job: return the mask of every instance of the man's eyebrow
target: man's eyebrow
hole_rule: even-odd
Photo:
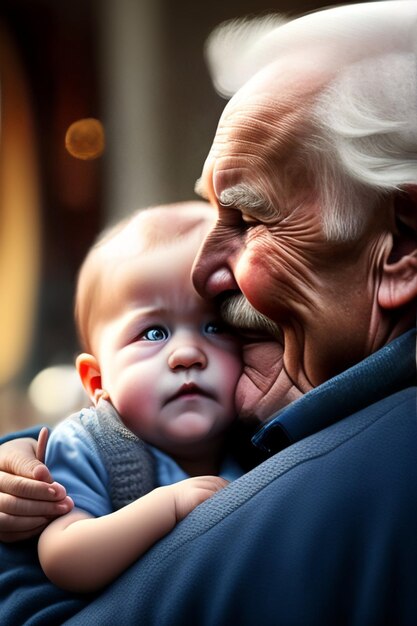
[[[252,210],[260,209],[264,209],[270,205],[270,201],[262,195],[255,189],[248,185],[244,184],[239,184],[224,190],[221,192],[219,200],[223,206],[236,206],[236,208]]]
[[[239,184],[222,191],[219,198],[220,202],[225,206],[235,205],[241,208],[257,208],[265,205],[265,199],[255,190],[247,185]]]
[[[208,195],[204,187],[201,176],[195,181],[194,191],[197,195],[201,196],[203,199],[208,200]]]
[[[269,199],[261,194],[258,190],[246,184],[238,184],[222,191],[219,198],[221,205],[234,208],[240,210],[244,213],[246,212],[265,221],[274,220],[279,216],[280,212],[279,208],[273,206]]]

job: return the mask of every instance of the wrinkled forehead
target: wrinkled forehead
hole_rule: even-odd
[[[237,90],[224,111],[210,152],[204,167],[200,191],[213,201],[225,188],[271,175],[271,161],[287,157],[292,143],[307,128],[314,99],[339,73],[343,74],[353,64],[391,52],[408,51],[415,55],[415,22],[417,15],[417,2],[404,0],[363,3],[330,8],[311,13],[256,35],[256,27],[240,38],[233,34],[233,28],[225,29],[225,42],[231,37],[240,46],[237,53],[231,48],[234,66],[219,56],[215,57],[214,83],[219,84],[230,75]],[[222,42],[221,35],[215,41],[217,46]]]
[[[317,95],[329,82],[333,74],[329,69],[323,70],[319,62],[320,51],[314,57],[307,59],[299,53],[289,55],[278,62],[272,63],[252,77],[232,98],[223,111],[212,146],[204,166],[201,182],[201,192],[211,200],[213,193],[218,199],[222,192],[229,187],[258,178],[262,175],[270,176],[270,167],[275,162],[288,159],[294,145],[307,131],[313,104]]]

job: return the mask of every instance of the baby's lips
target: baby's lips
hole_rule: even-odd
[[[192,383],[185,383],[175,392],[166,400],[166,404],[178,398],[188,395],[192,394],[196,394],[213,399],[214,399],[214,395],[208,391],[205,390],[196,384]]]

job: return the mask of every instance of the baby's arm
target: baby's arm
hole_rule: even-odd
[[[212,476],[202,476],[188,479],[175,484],[158,488],[119,510],[99,518],[92,517],[84,511],[75,509],[67,515],[52,522],[41,535],[38,546],[39,558],[44,571],[54,584],[68,590],[78,592],[88,592],[95,591],[108,584],[118,576],[198,505],[228,484],[224,479]]]
[[[27,438],[16,438],[0,445],[0,541],[7,542],[19,541],[30,537],[39,534],[52,518],[70,511],[73,505],[72,501],[67,497],[63,486],[54,482],[48,469],[42,462],[42,458],[36,456],[37,441],[33,439]]]

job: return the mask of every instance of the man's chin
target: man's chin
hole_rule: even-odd
[[[284,365],[284,347],[282,343],[269,336],[269,339],[256,340],[244,342],[242,350],[243,364],[243,371],[237,385],[235,398],[237,414],[244,420],[255,420],[263,422],[288,404],[302,395],[301,391],[295,385],[293,381],[289,376]]]
[[[250,377],[243,374],[238,383],[235,396],[236,410],[239,418],[246,422],[252,422],[263,423],[267,421],[279,411],[298,398],[303,394],[297,388],[279,377],[269,391],[265,392],[260,390]]]
[[[243,374],[238,383],[235,394],[236,411],[240,419],[246,422],[254,422],[261,423],[267,421],[276,411],[280,403],[278,399],[272,397],[270,402],[268,398],[247,375]]]
[[[235,401],[237,414],[241,420],[248,422],[262,422],[262,416],[258,415],[259,407],[259,399],[256,388],[253,387],[247,379],[246,380],[242,377],[236,389],[235,396]]]

